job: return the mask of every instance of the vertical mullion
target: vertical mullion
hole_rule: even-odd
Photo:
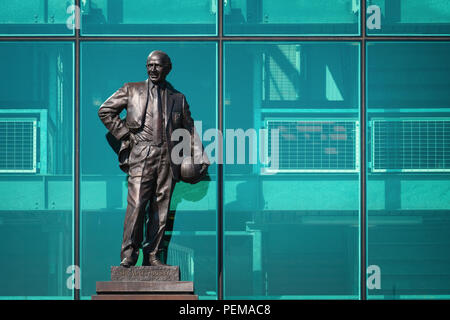
[[[80,24],[80,0],[75,0],[75,79],[75,100],[74,123],[74,199],[74,217],[73,221],[74,225],[73,229],[74,233],[73,237],[74,241],[74,265],[80,268],[80,31],[78,27]],[[74,289],[74,300],[80,300],[80,289],[76,287]],[[79,284],[81,279],[77,279]]]
[[[367,208],[366,201],[367,197],[366,188],[366,119],[366,41],[366,0],[360,0],[361,16],[361,22],[360,63],[360,89],[361,93],[360,100],[360,151],[360,218],[360,300],[367,300],[367,292],[366,283],[367,253],[366,249],[367,245],[366,241],[367,237],[366,220],[367,222]]]
[[[218,173],[217,174],[217,195],[218,199],[217,204],[217,234],[218,262],[217,260],[218,274],[217,282],[218,299],[223,301],[223,251],[224,253],[223,246],[223,164],[221,160],[223,159],[223,148],[221,147],[218,152],[218,158],[219,159],[217,166]],[[223,137],[223,62],[223,1],[217,1],[218,8],[217,12],[218,16],[217,20],[218,24],[217,33],[218,31],[218,84],[218,130],[220,133],[219,137]]]

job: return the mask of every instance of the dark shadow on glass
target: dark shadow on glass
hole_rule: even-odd
[[[207,194],[211,180],[211,178],[207,172],[205,177],[198,183],[194,186],[187,184],[177,184],[171,201],[171,209],[169,212],[168,220],[166,226],[166,230],[160,252],[159,253],[159,257],[163,263],[167,263],[168,253],[170,243],[174,229],[176,213],[178,207],[184,200],[192,202],[198,202],[205,198]],[[184,190],[180,190],[181,187]]]

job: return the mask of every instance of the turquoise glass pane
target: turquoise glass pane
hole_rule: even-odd
[[[205,0],[193,0],[189,1],[177,0],[168,1],[164,0],[87,0],[82,7],[82,33],[86,35],[154,35],[158,36],[165,35],[216,35],[216,23],[217,1]]]
[[[0,35],[70,35],[74,34],[74,0],[68,0],[64,1],[58,0],[5,0],[0,2]]]
[[[176,89],[185,94],[194,119],[202,123],[196,127],[200,135],[207,130],[216,127],[217,84],[216,63],[216,43],[206,42],[163,42],[90,42],[82,44],[81,52],[82,64],[81,164],[82,248],[82,296],[88,298],[95,293],[95,281],[106,281],[110,279],[110,267],[119,265],[124,217],[127,203],[127,186],[126,175],[119,169],[117,157],[105,139],[106,129],[99,119],[97,113],[98,109],[103,102],[125,83],[147,80],[146,60],[149,53],[154,50],[163,50],[171,57],[173,68],[167,79]],[[168,265],[180,265],[181,281],[194,281],[195,294],[199,295],[200,299],[217,298],[216,206],[216,166],[211,164],[209,171],[211,180],[192,185],[178,183],[172,196],[171,213],[166,231],[164,247]],[[138,265],[142,262],[141,255]]]
[[[359,88],[359,45],[355,43],[264,43],[226,42],[224,53],[225,88],[224,97],[225,126],[224,189],[224,295],[228,299],[357,299],[359,295],[358,275],[359,271],[359,162],[358,158],[359,116],[358,104]]]
[[[450,42],[412,42],[392,43],[378,42],[367,44],[368,142],[368,157],[369,163],[367,175],[368,241],[367,252],[369,265],[377,266],[380,275],[378,285],[376,279],[370,282],[368,298],[376,299],[450,298],[450,221],[449,217],[450,201],[450,92],[450,63],[448,59],[450,52]]]
[[[0,99],[0,247],[2,254],[2,261],[0,265],[0,299],[28,299],[37,298],[68,299],[72,298],[72,288],[67,286],[67,279],[71,276],[65,272],[73,263],[72,221],[73,217],[73,84],[73,44],[66,42],[53,43],[45,42],[1,42],[0,47],[0,67],[2,71]]]
[[[367,31],[369,35],[450,35],[450,4],[448,0],[375,0],[367,0]]]
[[[229,0],[224,2],[224,32],[228,35],[355,35],[359,34],[359,0],[343,0],[339,1],[333,0],[288,0],[278,1],[266,0],[262,1],[258,0]]]

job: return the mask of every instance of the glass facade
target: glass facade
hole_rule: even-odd
[[[217,0],[194,0],[190,1],[176,0],[167,1],[163,0],[89,0],[83,1],[82,10],[82,34],[89,35],[153,35],[157,36],[166,35],[216,35],[217,5]]]
[[[367,13],[368,17],[367,24],[367,31],[369,35],[450,35],[450,7],[447,0],[410,0],[406,1],[396,0],[367,0]]]
[[[158,49],[168,53],[174,65],[167,81],[186,95],[198,131],[212,163],[207,178],[195,185],[177,183],[173,196],[163,252],[168,264],[180,266],[181,280],[192,281],[199,299],[385,299],[450,298],[450,222],[448,218],[450,207],[450,70],[449,3],[445,1],[324,0],[316,1],[284,1],[254,0],[133,1],[129,0],[15,1],[0,2],[0,63],[2,74],[0,98],[0,241],[2,251],[0,299],[91,299],[97,281],[108,281],[110,267],[120,263],[120,249],[127,194],[127,180],[106,137],[107,131],[96,114],[100,105],[125,83],[146,80],[145,62],[149,52]]]
[[[95,281],[109,281],[110,265],[116,265],[120,257],[121,236],[127,201],[126,175],[118,168],[117,156],[107,142],[106,137],[107,130],[97,116],[98,106],[126,82],[147,78],[145,66],[148,54],[153,50],[162,50],[168,54],[173,62],[173,70],[167,79],[175,88],[186,95],[194,120],[201,120],[201,127],[197,127],[198,132],[216,128],[217,93],[216,42],[187,43],[173,42],[91,42],[82,44],[81,53],[82,65],[81,92],[81,153],[82,258],[82,295],[88,297],[95,294]],[[217,169],[213,164],[209,170],[210,179],[193,185],[178,182],[172,197],[170,223],[166,236],[164,248],[168,263],[180,265],[181,281],[195,281],[196,293],[202,298],[215,298],[217,294],[216,283],[217,258],[216,241],[216,207]],[[195,55],[186,53],[195,51]]]
[[[224,296],[229,299],[328,298],[358,298],[358,268],[359,200],[358,196],[359,166],[356,154],[358,138],[359,108],[359,43],[260,43],[225,43],[225,78],[224,89],[225,116],[224,215]],[[252,164],[250,158],[255,152],[259,153],[265,143],[279,146],[268,150],[270,157],[279,154],[278,165],[266,165],[259,159]],[[239,149],[239,139],[247,143],[245,150]],[[241,165],[238,156],[244,151],[246,159]],[[271,136],[275,129],[280,131],[278,139]],[[247,137],[238,136],[238,130],[246,131]],[[268,130],[267,138],[260,133],[260,129]]]
[[[9,0],[0,2],[0,35],[74,35],[75,12],[74,0],[68,0],[64,1],[58,0]]]
[[[250,0],[230,0],[225,1],[224,12],[224,30],[226,35],[325,35],[329,34],[336,35],[355,35],[359,33],[359,0],[343,0],[339,1],[331,0],[314,0],[316,1],[302,0],[266,1]]]
[[[0,167],[0,244],[3,254],[0,277],[0,295],[4,298],[72,298],[72,291],[66,287],[66,269],[73,264],[73,153],[74,74],[73,69],[73,42],[1,42],[0,64],[3,76],[0,98],[0,146],[1,150]]]
[[[377,265],[381,270],[382,278],[381,290],[369,290],[369,298],[378,299],[430,298],[434,297],[449,298],[450,276],[449,235],[450,171],[449,147],[450,143],[450,94],[448,89],[450,82],[450,64],[448,60],[450,53],[450,43],[409,42],[401,43],[367,43],[367,77],[368,95],[367,100],[369,160],[367,189],[368,203],[368,260],[370,265]]]

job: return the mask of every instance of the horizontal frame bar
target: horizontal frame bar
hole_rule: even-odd
[[[77,41],[134,41],[138,42],[155,41],[161,41],[165,42],[176,41],[197,42],[206,41],[237,41],[256,42],[260,41],[265,42],[278,42],[282,41],[291,42],[302,42],[315,41],[319,42],[328,41],[364,41],[368,42],[375,41],[442,41],[450,41],[450,36],[376,36],[372,37],[350,36],[306,36],[302,37],[296,36],[289,37],[285,36],[278,36],[225,36],[221,37],[217,36],[178,36],[170,37],[148,36],[79,36],[78,38],[74,36],[0,36],[0,41]]]

